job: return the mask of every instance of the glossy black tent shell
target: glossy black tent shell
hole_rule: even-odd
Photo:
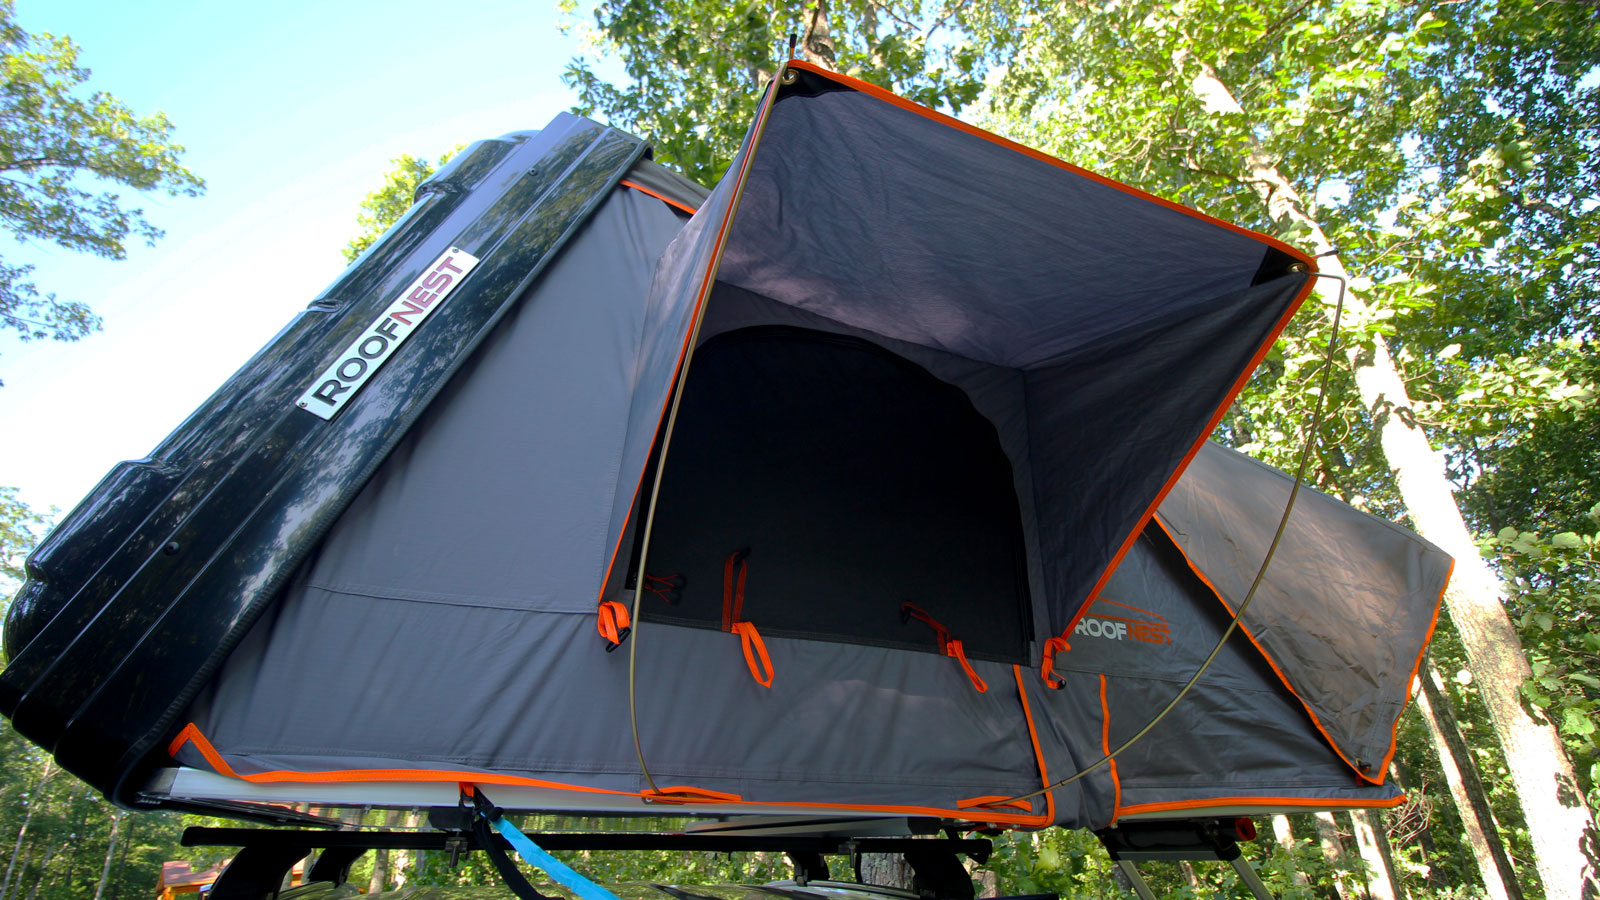
[[[24,736],[52,751],[60,764],[122,805],[137,806],[146,761],[180,712],[443,384],[615,186],[648,152],[639,138],[563,113],[543,129],[473,144],[422,186],[411,211],[145,459],[118,464],[27,560],[27,579],[10,607],[3,636],[10,663],[0,675],[0,709]],[[362,331],[402,288],[452,245],[480,257],[479,269],[451,296],[448,307],[365,385],[357,401],[328,423],[294,407],[309,378]]]

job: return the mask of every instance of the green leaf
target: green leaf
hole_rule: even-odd
[[[1574,708],[1563,709],[1560,731],[1565,734],[1580,736],[1587,736],[1595,733],[1596,727],[1592,719],[1581,710]]]
[[[1559,549],[1581,549],[1584,545],[1584,541],[1581,536],[1573,532],[1562,532],[1552,536],[1550,540],[1551,545]]]

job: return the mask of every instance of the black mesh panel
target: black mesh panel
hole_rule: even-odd
[[[737,550],[749,549],[743,619],[754,622],[763,634],[863,643],[937,652],[930,626],[901,618],[901,603],[911,601],[942,623],[973,657],[1025,663],[1030,619],[1020,520],[1011,469],[992,424],[978,413],[963,391],[888,350],[860,339],[782,325],[730,331],[708,341],[695,352],[669,452],[647,566],[654,577],[681,576],[685,584],[675,604],[647,592],[641,614],[648,619],[700,626],[722,626],[724,563]]]

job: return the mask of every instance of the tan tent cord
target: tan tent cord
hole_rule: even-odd
[[[662,794],[648,768],[642,748],[637,716],[636,683],[636,653],[640,638],[640,607],[651,535],[669,447],[690,365],[702,324],[707,298],[702,298],[688,340],[661,440],[661,446],[646,513],[637,570],[640,580],[635,590],[632,609],[632,632],[628,655],[628,700],[630,723],[634,747],[641,772],[652,794]],[[775,102],[778,89],[788,71],[786,60],[771,80],[757,117],[757,123],[744,161],[746,168],[741,172],[729,205],[721,241],[708,265],[704,290],[709,291],[726,245],[726,239],[745,187],[745,179],[764,132],[768,113]]]

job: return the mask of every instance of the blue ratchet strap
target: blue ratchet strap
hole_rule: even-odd
[[[503,815],[501,809],[492,805],[480,789],[463,784],[462,804],[467,805],[467,791],[471,789],[471,798],[480,845],[487,851],[496,868],[513,892],[527,900],[543,898],[494,844],[485,827],[485,823],[505,838],[527,863],[540,870],[584,900],[620,900],[615,894],[595,883],[552,856],[523,833]]]
[[[506,838],[528,864],[543,871],[559,884],[567,888],[584,900],[619,900],[615,894],[582,875],[551,855],[524,834],[503,816],[491,822],[492,827]]]

